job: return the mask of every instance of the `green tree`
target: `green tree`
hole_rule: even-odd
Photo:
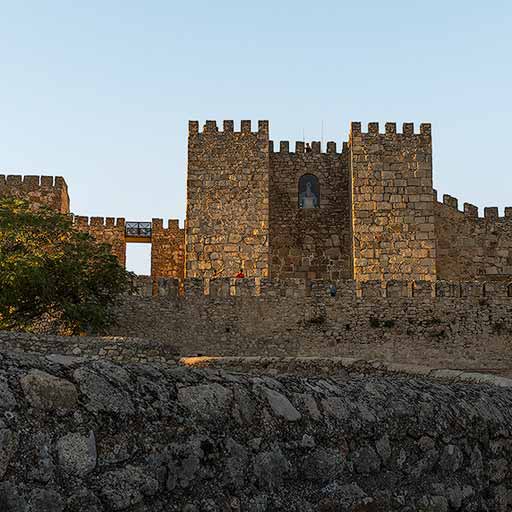
[[[111,253],[110,245],[97,243],[91,235],[76,230],[70,217],[56,212],[48,208],[31,209],[27,201],[7,197],[0,200],[0,329],[11,329],[30,330],[43,318],[52,318],[60,328],[73,333],[98,331],[112,322],[112,307],[121,295],[130,289],[131,276]]]

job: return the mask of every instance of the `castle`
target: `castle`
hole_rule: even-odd
[[[123,219],[74,216],[74,222],[79,229],[90,232],[100,241],[109,243],[120,262],[125,264],[126,243],[151,243],[151,273],[154,283],[160,278],[233,278],[241,268],[248,278],[351,280],[358,281],[510,281],[512,277],[512,208],[505,208],[505,217],[499,217],[497,207],[486,208],[481,218],[475,206],[465,203],[461,212],[456,198],[446,195],[438,202],[432,179],[432,145],[430,124],[421,124],[418,133],[412,123],[404,123],[401,131],[392,123],[387,123],[382,133],[378,123],[370,123],[366,132],[358,122],[351,123],[349,140],[340,147],[329,141],[324,151],[319,142],[296,142],[292,151],[287,140],[275,145],[269,138],[269,121],[259,121],[255,131],[249,121],[242,121],[239,132],[232,121],[224,121],[220,128],[215,121],[207,121],[201,130],[196,120],[189,124],[188,149],[187,201],[185,228],[180,230],[177,220],[170,220],[165,228],[161,218],[148,222],[127,222]],[[68,189],[63,177],[0,176],[0,195],[11,194],[28,198],[34,205],[47,204],[62,213],[69,213]]]
[[[422,124],[418,133],[407,123],[399,134],[394,123],[387,123],[383,134],[375,122],[363,133],[360,123],[352,123],[349,140],[339,148],[330,141],[324,153],[319,142],[272,145],[266,120],[253,133],[250,122],[244,120],[238,132],[229,120],[220,131],[214,122],[190,123],[186,223],[181,230],[177,220],[128,221],[124,219],[73,216],[76,227],[111,245],[113,253],[124,263],[127,243],[151,243],[152,277],[138,275],[134,292],[123,295],[111,309],[113,324],[99,337],[46,335],[0,331],[0,511],[240,511],[309,512],[316,510],[423,510],[510,510],[512,502],[512,375],[510,352],[512,334],[512,207],[499,219],[497,208],[486,208],[482,218],[469,203],[459,212],[457,199],[446,195],[440,203],[432,186],[432,149],[430,125]],[[0,176],[0,195],[26,197],[35,208],[44,204],[66,215],[70,210],[67,184],[62,177]],[[233,278],[242,269],[247,278]]]

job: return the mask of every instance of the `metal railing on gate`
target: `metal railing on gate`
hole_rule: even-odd
[[[142,238],[146,238],[151,237],[152,233],[152,226],[151,222],[126,222],[125,227],[125,233],[127,237]]]

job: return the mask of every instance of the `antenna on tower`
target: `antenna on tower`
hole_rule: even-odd
[[[305,136],[304,127],[302,130],[302,140],[304,144],[305,142]]]
[[[323,147],[324,144],[324,122],[322,119],[321,124],[321,141]]]

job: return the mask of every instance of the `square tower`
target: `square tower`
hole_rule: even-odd
[[[432,281],[436,279],[436,265],[434,219],[434,200],[432,184],[432,148],[430,124],[421,124],[420,134],[415,134],[413,123],[404,123],[402,133],[397,133],[395,123],[387,123],[385,133],[379,133],[379,123],[369,123],[367,134],[362,132],[360,123],[352,123],[349,143],[350,159],[354,279],[361,281],[374,280],[427,280]]]
[[[233,121],[225,121],[220,132],[215,121],[207,121],[201,133],[197,121],[190,121],[189,126],[188,153],[186,243],[186,277],[233,277],[242,269],[246,277],[265,277],[269,275],[269,128],[268,121],[259,121],[258,132],[251,132],[251,121],[241,121],[241,131],[234,131]]]

